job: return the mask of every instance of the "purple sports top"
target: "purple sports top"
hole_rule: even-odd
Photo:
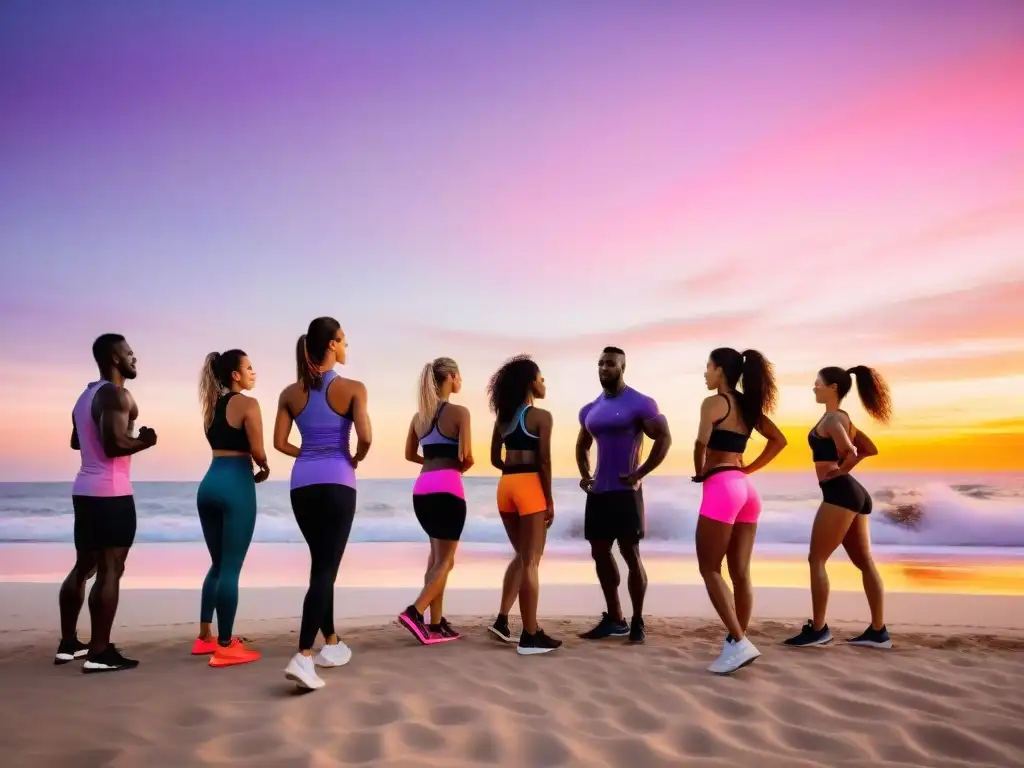
[[[294,420],[299,430],[301,438],[300,453],[292,468],[290,485],[291,489],[318,484],[336,484],[356,488],[355,470],[352,465],[349,443],[352,421],[349,416],[338,414],[327,402],[328,385],[338,376],[334,371],[325,371],[320,389],[309,389],[307,403]]]
[[[579,413],[580,424],[593,436],[597,447],[597,459],[592,492],[622,491],[631,489],[622,480],[620,476],[634,471],[639,465],[639,459],[643,438],[642,423],[659,415],[659,409],[654,399],[626,386],[618,395],[610,396],[603,392],[593,401],[583,406]]]

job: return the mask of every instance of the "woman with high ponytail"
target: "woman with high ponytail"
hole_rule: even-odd
[[[832,643],[833,636],[825,620],[830,587],[826,567],[829,558],[841,543],[852,562],[860,571],[871,614],[871,624],[863,633],[847,640],[848,644],[890,649],[892,642],[884,622],[884,591],[881,579],[871,555],[869,521],[873,506],[870,493],[849,473],[859,462],[879,452],[865,432],[855,428],[849,415],[839,407],[856,382],[858,394],[865,411],[878,422],[889,423],[892,411],[889,387],[878,372],[866,366],[858,366],[848,369],[832,366],[819,371],[813,387],[816,402],[824,406],[825,412],[808,436],[817,478],[823,497],[812,527],[809,556],[813,616],[795,636],[785,641],[788,645],[801,647]]]
[[[454,565],[454,559],[466,518],[466,502],[461,475],[473,465],[470,428],[470,412],[463,406],[449,403],[449,397],[461,391],[462,379],[456,362],[449,357],[440,357],[424,364],[419,376],[417,409],[410,422],[405,449],[405,460],[422,466],[413,489],[413,506],[416,517],[429,538],[430,550],[423,588],[415,601],[399,614],[397,621],[423,645],[459,639],[460,635],[443,616],[443,599],[447,578]],[[431,623],[426,624],[425,615],[429,606]]]
[[[330,317],[316,317],[295,344],[296,381],[283,390],[279,399],[274,432],[274,449],[294,458],[290,481],[290,499],[297,524],[310,550],[311,561],[309,586],[303,604],[298,651],[286,667],[285,676],[307,690],[325,686],[315,668],[343,666],[351,659],[351,650],[339,639],[334,626],[334,586],[356,511],[356,467],[367,456],[371,442],[371,427],[367,407],[367,391],[364,383],[338,375],[333,368],[346,362],[347,339],[337,320]],[[297,426],[301,437],[301,448],[289,441],[293,424]],[[313,646],[318,634],[323,635],[324,643],[314,657]],[[358,438],[355,453],[350,450],[350,437],[353,427]]]
[[[212,462],[198,489],[197,503],[200,522],[212,562],[202,586],[199,634],[192,648],[193,655],[211,655],[209,666],[220,667],[252,662],[260,658],[259,652],[245,647],[240,639],[231,635],[237,609],[239,576],[253,535],[257,509],[255,485],[267,479],[269,471],[263,439],[261,410],[256,399],[242,394],[255,386],[256,377],[248,356],[239,348],[207,355],[200,373],[199,394],[205,433],[213,454]],[[215,612],[218,624],[217,637],[212,634],[212,623]],[[254,477],[253,462],[260,468]]]
[[[710,599],[728,631],[720,654],[708,670],[718,674],[728,674],[754,661],[761,654],[745,634],[752,613],[753,595],[749,568],[761,506],[761,499],[749,476],[767,465],[785,448],[787,441],[768,415],[775,410],[777,390],[771,363],[757,350],[738,351],[731,348],[716,348],[709,354],[704,375],[706,387],[716,393],[703,400],[694,452],[695,482],[702,483],[702,497],[695,537],[698,564]],[[748,466],[743,464],[743,456],[752,431],[758,431],[768,441],[763,450]],[[733,588],[731,593],[721,572],[722,561],[726,559]]]

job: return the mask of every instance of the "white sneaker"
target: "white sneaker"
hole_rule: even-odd
[[[298,687],[313,690],[323,687],[325,683],[317,674],[312,657],[297,653],[290,661],[285,670],[285,675],[287,679],[295,682]]]
[[[314,664],[319,667],[336,667],[345,665],[352,659],[352,651],[345,643],[339,640],[336,644],[324,644],[314,659]]]
[[[710,672],[718,674],[729,674],[751,663],[762,654],[750,641],[749,638],[745,637],[738,641],[725,641],[720,656],[707,668]]]

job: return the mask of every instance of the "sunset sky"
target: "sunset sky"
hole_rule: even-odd
[[[0,480],[70,480],[78,464],[68,445],[71,405],[95,372],[89,346],[102,331],[125,333],[139,358],[139,377],[130,387],[160,444],[134,461],[138,479],[198,479],[209,462],[195,390],[204,354],[238,345],[253,359],[269,440],[277,394],[294,376],[293,343],[314,315],[340,319],[350,340],[348,374],[367,382],[376,440],[363,477],[410,475],[401,453],[421,365],[439,354],[459,361],[472,414],[478,465],[485,465],[491,421],[483,395],[488,375],[510,354],[532,353],[543,368],[555,419],[556,475],[572,475],[577,410],[597,394],[596,357],[607,343],[626,349],[628,383],[658,399],[676,437],[666,472],[688,472],[707,354],[716,345],[759,348],[776,364],[782,392],[777,419],[792,439],[777,468],[808,469],[805,433],[819,415],[810,387],[819,366],[872,364],[892,381],[896,418],[889,427],[871,424],[852,396],[848,410],[882,448],[877,469],[1022,469],[1024,458],[1024,2],[1011,0],[925,4],[689,3],[173,3],[3,3],[0,14],[0,248],[3,258],[0,352]],[[286,479],[290,460],[271,451],[272,479]]]

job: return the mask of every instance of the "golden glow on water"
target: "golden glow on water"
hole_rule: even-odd
[[[887,592],[996,595],[1024,595],[1024,559],[984,557],[905,557],[901,559],[875,555]],[[426,545],[410,543],[350,544],[338,576],[338,588],[411,588],[421,586],[427,558]],[[209,563],[206,551],[198,546],[165,544],[141,544],[133,548],[122,584],[126,588],[199,589]],[[251,547],[240,582],[244,587],[306,586],[308,576],[308,551],[304,545],[256,544]],[[61,582],[74,559],[73,548],[67,545],[30,544],[0,546],[0,582]],[[493,549],[482,550],[469,545],[460,549],[448,586],[466,589],[500,589],[509,554]],[[750,569],[756,588],[810,588],[807,561],[793,555],[755,554]],[[553,585],[597,585],[593,563],[586,554],[547,553],[541,563],[541,583]],[[650,584],[701,585],[695,557],[654,552],[644,554],[644,562]],[[838,552],[827,567],[833,591],[861,591],[860,573]],[[626,571],[623,562],[617,558],[624,581]]]

